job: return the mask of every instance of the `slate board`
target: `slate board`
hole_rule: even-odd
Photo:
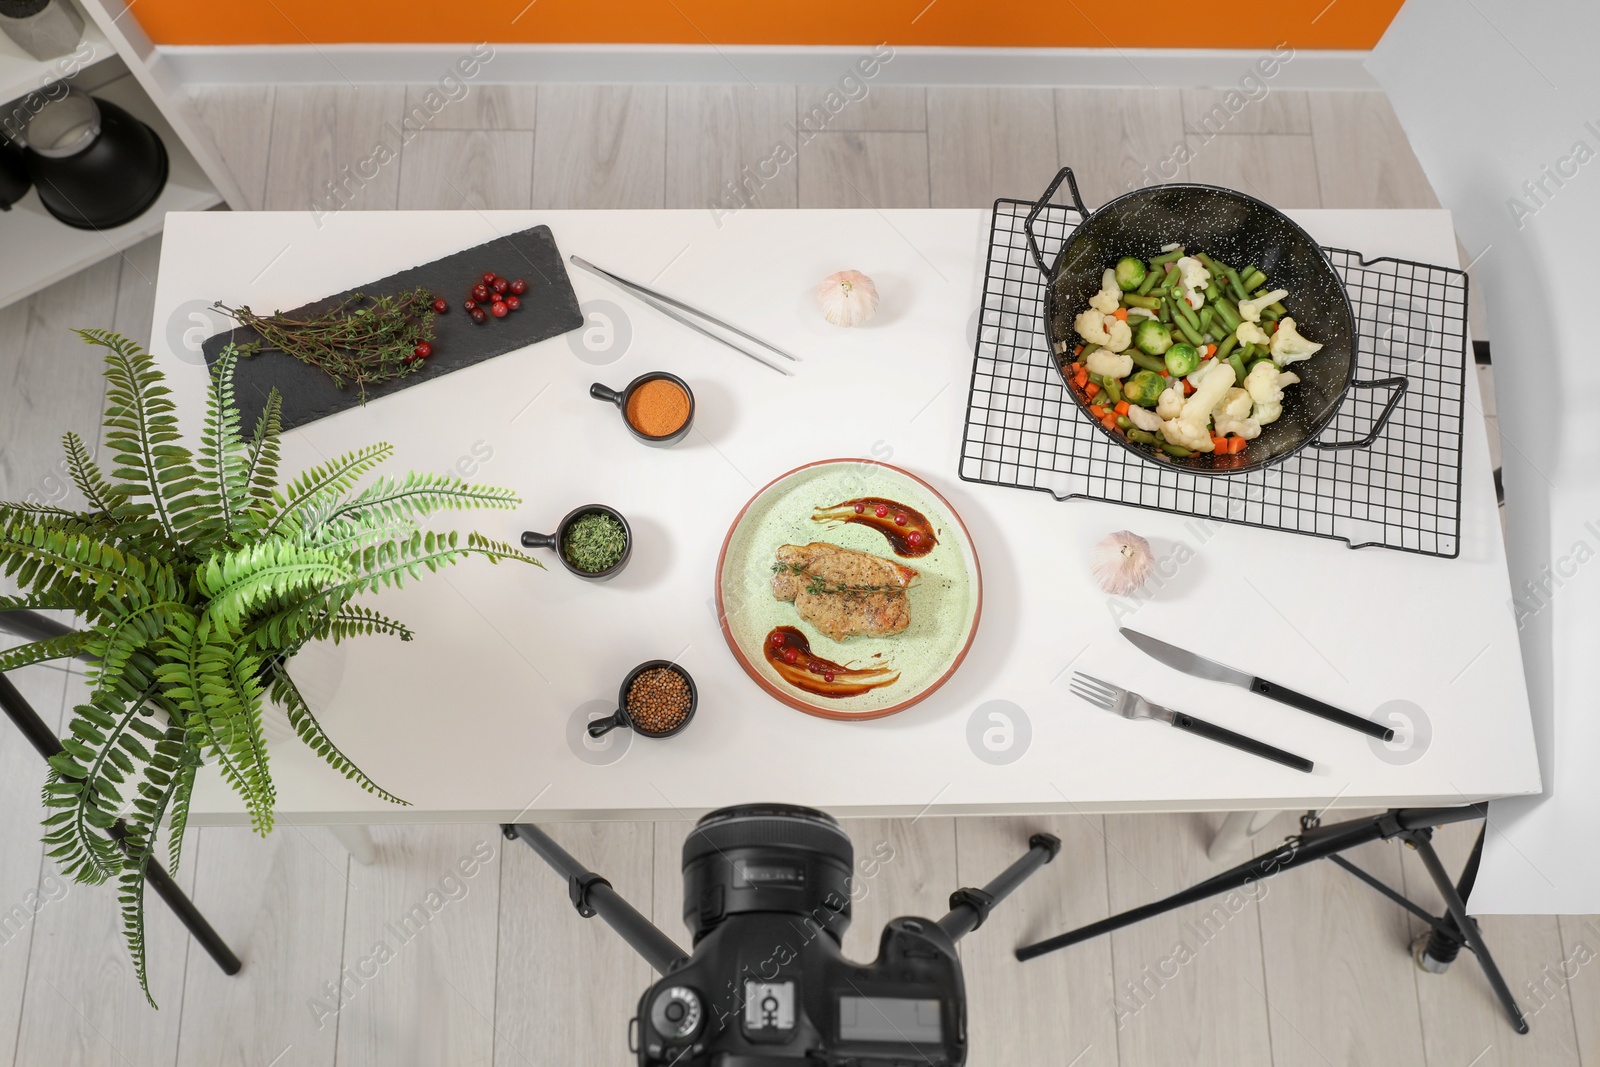
[[[450,302],[449,312],[434,317],[435,351],[423,371],[366,389],[366,403],[373,403],[394,392],[425,384],[431,379],[579,328],[584,319],[550,227],[542,225],[515,233],[287,311],[297,317],[325,311],[357,292],[376,297],[422,286]],[[361,404],[361,392],[353,383],[339,389],[325,372],[274,350],[264,349],[258,354],[240,361],[235,376],[236,397],[246,435],[253,429],[271,389],[276,387],[283,396],[283,429],[290,429]],[[501,319],[490,318],[482,325],[474,324],[461,305],[486,270],[494,270],[508,278],[522,277],[529,285],[520,309]],[[209,369],[229,341],[241,344],[259,339],[255,332],[241,327],[209,337],[202,346]],[[284,310],[253,307],[258,314]]]

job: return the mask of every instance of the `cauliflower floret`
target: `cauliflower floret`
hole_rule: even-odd
[[[1288,290],[1278,289],[1269,292],[1258,298],[1242,300],[1237,303],[1241,317],[1247,322],[1258,323],[1263,309],[1289,295]]]
[[[1283,392],[1284,387],[1299,381],[1298,376],[1290,372],[1281,372],[1269,361],[1260,361],[1253,366],[1245,380],[1244,385],[1255,405],[1253,417],[1258,424],[1264,426],[1276,421],[1281,416]]]
[[[1130,421],[1136,428],[1152,433],[1159,431],[1163,421],[1160,415],[1156,412],[1136,404],[1129,404],[1127,415]]]
[[[1110,338],[1103,346],[1115,353],[1121,352],[1128,348],[1132,342],[1132,328],[1126,321],[1107,316],[1105,323]]]
[[[1138,317],[1158,318],[1157,313],[1146,308],[1139,307],[1127,308],[1129,320]]]
[[[1105,315],[1110,315],[1117,309],[1122,293],[1116,282],[1114,269],[1106,269],[1102,277],[1102,290],[1090,298],[1089,303],[1091,307]]]
[[[1219,362],[1201,380],[1197,391],[1184,402],[1178,416],[1163,422],[1162,431],[1168,442],[1197,451],[1209,451],[1213,449],[1208,423],[1214,409],[1236,381],[1232,366]]]
[[[1156,410],[1158,417],[1164,420],[1177,418],[1183,409],[1184,395],[1181,389],[1176,387],[1170,387],[1161,393],[1158,399]]]
[[[1203,290],[1210,284],[1211,276],[1204,264],[1197,259],[1185,255],[1176,261],[1176,267],[1179,272],[1186,300],[1191,308],[1198,309],[1204,304],[1204,295],[1197,290]]]
[[[1084,341],[1104,345],[1110,340],[1109,333],[1106,327],[1106,317],[1096,309],[1091,308],[1079,314],[1074,321],[1074,329]]]
[[[1235,336],[1240,344],[1252,343],[1265,346],[1271,344],[1271,338],[1259,325],[1249,322],[1242,322],[1235,332]]]
[[[1212,415],[1216,435],[1225,436],[1231,433],[1247,440],[1256,438],[1261,433],[1261,424],[1251,416],[1252,396],[1244,387],[1231,387],[1213,410]]]
[[[1130,375],[1133,371],[1134,364],[1131,354],[1116,352],[1103,347],[1089,354],[1085,359],[1088,372],[1106,377],[1121,379]]]
[[[1323,347],[1322,343],[1311,342],[1298,333],[1293,319],[1285,317],[1281,320],[1278,329],[1271,338],[1270,348],[1274,361],[1281,366],[1309,358]]]

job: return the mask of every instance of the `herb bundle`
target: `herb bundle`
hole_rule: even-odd
[[[305,319],[295,319],[279,313],[269,316],[256,315],[247,305],[232,309],[219,301],[214,307],[259,335],[260,341],[239,345],[241,355],[254,355],[265,349],[276,350],[326,372],[339,389],[352,381],[366,398],[366,386],[382,384],[417,372],[425,363],[417,357],[419,345],[433,341],[434,294],[421,287],[410,291],[370,299],[358,292],[334,307]]]
[[[603,512],[590,512],[574,520],[563,536],[561,550],[568,562],[581,571],[592,574],[604,571],[615,565],[622,557],[627,547],[626,532],[621,524],[612,516]]]

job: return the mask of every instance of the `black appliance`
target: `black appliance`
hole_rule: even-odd
[[[31,180],[27,171],[24,153],[4,137],[0,135],[0,210],[9,211],[11,206],[21,199],[31,187]]]
[[[695,940],[690,955],[618,895],[605,879],[586,870],[545,833],[528,823],[502,826],[507,838],[523,840],[568,882],[570,897],[581,915],[603,917],[662,977],[644,992],[629,1033],[640,1067],[778,1067],[800,1063],[834,1067],[961,1067],[967,1059],[966,998],[956,941],[980,925],[993,907],[1059,852],[1060,840],[1049,833],[1030,837],[1028,852],[982,889],[959,889],[950,897],[950,913],[938,920],[902,916],[886,924],[875,962],[860,964],[844,959],[839,943],[850,922],[855,869],[852,843],[836,821],[825,813],[796,805],[766,804],[725,808],[701,818],[683,848],[684,916]]]
[[[166,184],[169,162],[167,151],[154,130],[113,103],[73,90],[45,102],[29,119],[19,138],[26,145],[27,170],[47,211],[59,221],[79,229],[103,229],[118,227],[138,217],[156,201]]]

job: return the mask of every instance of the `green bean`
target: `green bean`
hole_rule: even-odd
[[[1101,347],[1097,342],[1086,342],[1078,356],[1080,360],[1085,359],[1088,355],[1097,350]]]
[[[1275,315],[1280,318],[1288,314],[1287,310],[1281,302],[1275,302],[1267,306],[1266,310],[1272,311]]]
[[[1192,327],[1180,317],[1173,322],[1176,328],[1194,345],[1198,348],[1204,346],[1205,342],[1200,332]]]
[[[1179,293],[1171,298],[1174,312],[1180,321],[1187,324],[1190,328],[1198,332],[1200,325],[1199,318],[1189,306],[1187,300]]]
[[[1244,300],[1248,299],[1247,291],[1243,285],[1237,272],[1229,268],[1225,272],[1230,288],[1236,296],[1238,300]]]
[[[1214,275],[1221,273],[1227,270],[1226,265],[1222,264],[1203,252],[1197,252],[1194,257],[1207,267],[1210,272]]]
[[[1241,277],[1241,281],[1247,289],[1254,290],[1263,287],[1268,277],[1258,268],[1252,265],[1246,268]]]
[[[1126,430],[1132,427],[1132,422],[1126,415],[1118,415],[1115,421],[1118,427]]]
[[[1185,255],[1184,249],[1178,248],[1154,258],[1149,261],[1152,267],[1158,267],[1167,263],[1174,262]]]
[[[1214,306],[1223,323],[1231,332],[1237,330],[1242,320],[1236,308],[1224,297],[1219,297]]]
[[[1230,334],[1222,341],[1216,354],[1216,358],[1225,359],[1238,343],[1236,335]]]
[[[1113,406],[1123,400],[1123,396],[1118,379],[1106,375],[1102,380],[1103,388],[1108,404]]]
[[[1160,372],[1166,369],[1164,360],[1157,356],[1152,356],[1134,348],[1130,347],[1126,352],[1133,360],[1136,366],[1146,370]]]
[[[1186,458],[1193,454],[1189,449],[1173,444],[1163,439],[1156,442],[1159,448],[1168,454],[1178,458]]]
[[[1235,376],[1235,385],[1242,383],[1245,377],[1245,371],[1244,362],[1239,353],[1236,352],[1228,357],[1228,363],[1233,368]]]
[[[1172,315],[1168,301],[1162,299],[1158,312],[1159,319],[1164,323],[1170,323],[1172,320]]]
[[[1132,442],[1150,445],[1154,445],[1158,443],[1158,439],[1153,433],[1136,428],[1132,428],[1127,431],[1128,440]]]
[[[1158,298],[1148,296],[1123,294],[1122,301],[1125,306],[1145,308],[1151,310],[1159,309],[1160,303]]]
[[[1137,293],[1141,295],[1148,294],[1160,278],[1160,272],[1154,269],[1148,271],[1144,280],[1137,289]]]
[[[1090,371],[1087,377],[1090,382],[1103,388],[1105,379],[1100,374]]]
[[[1262,321],[1276,321],[1281,317],[1278,313],[1274,312],[1269,308],[1263,308],[1260,313],[1260,317]]]
[[[1216,318],[1215,311],[1212,307],[1203,305],[1199,312],[1200,328],[1204,331],[1210,331]]]

